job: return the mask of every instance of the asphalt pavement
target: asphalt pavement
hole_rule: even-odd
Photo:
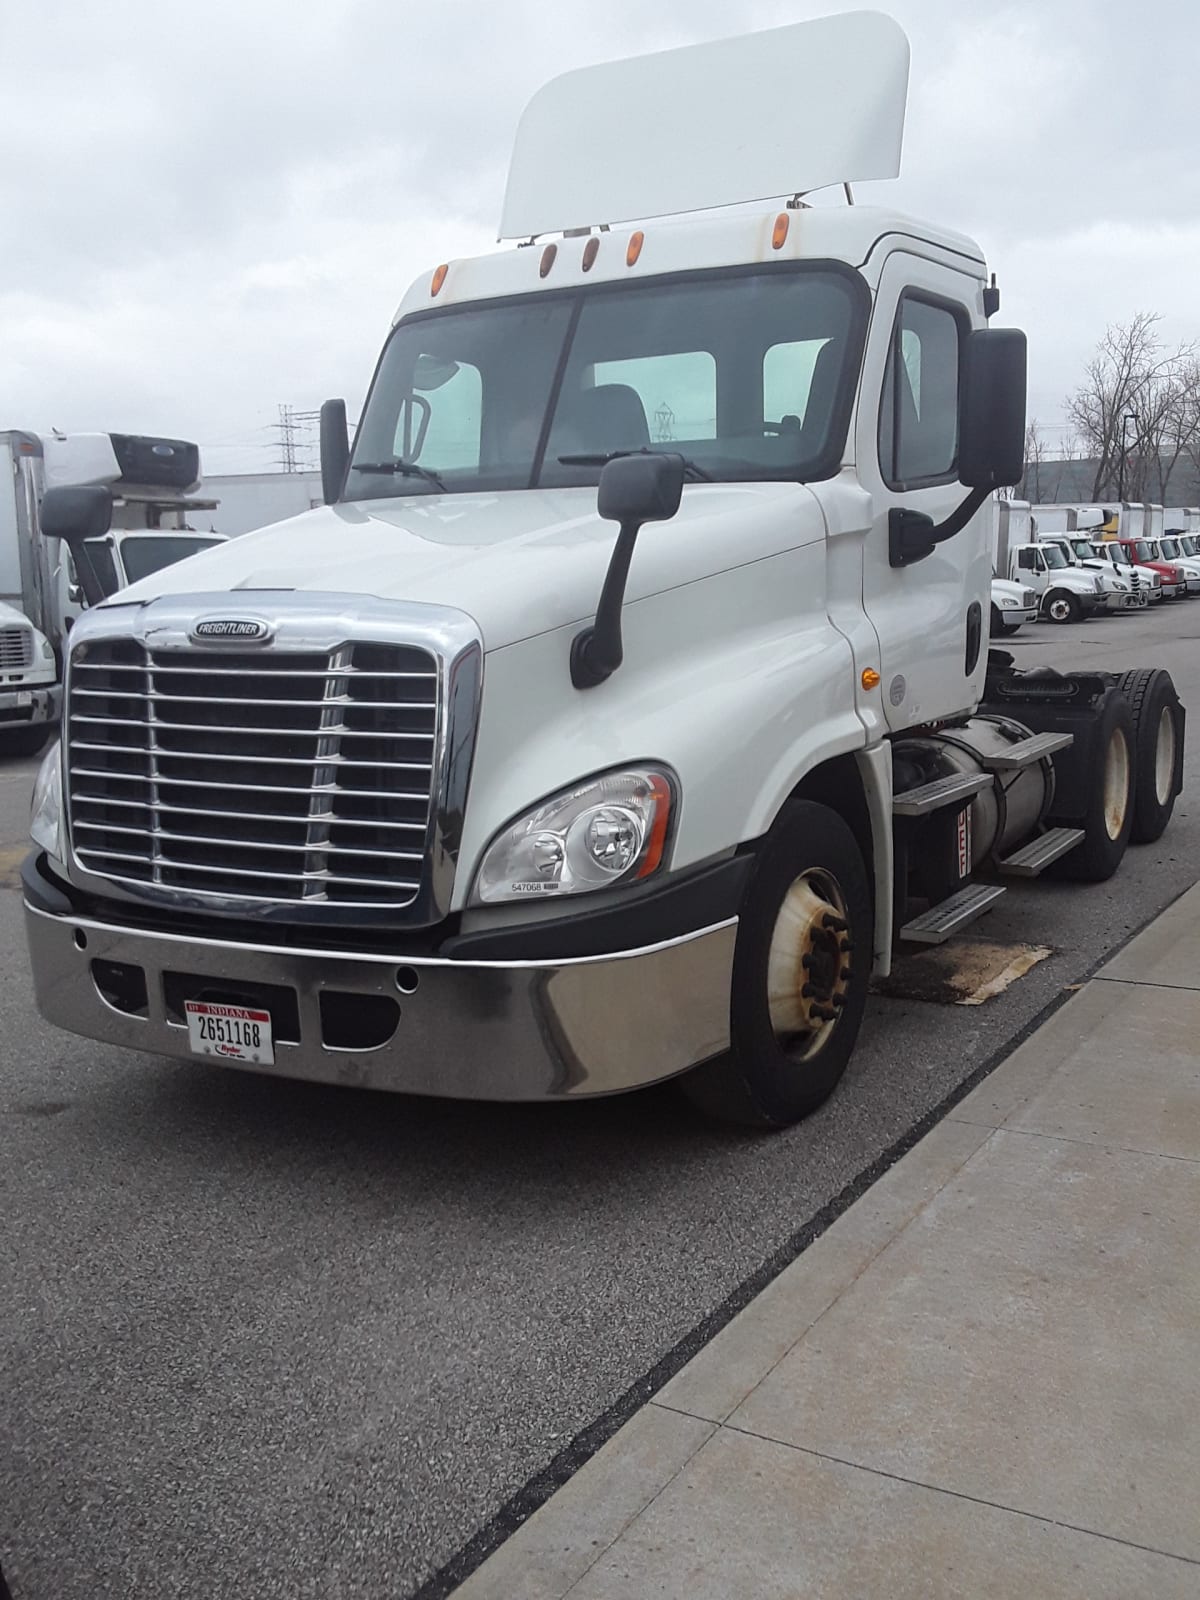
[[[1131,850],[1118,877],[1099,887],[1044,883],[1014,888],[983,926],[990,938],[1048,944],[1055,953],[996,999],[976,1009],[876,998],[854,1061],[832,1102],[799,1128],[764,1138],[710,1128],[667,1088],[605,1102],[551,1107],[486,1107],[377,1096],[123,1054],[49,1029],[33,1010],[12,868],[22,842],[35,762],[0,765],[0,887],[0,1498],[0,1552],[17,1600],[91,1600],[95,1596],[353,1600],[443,1594],[772,1276],[1102,958],[1200,877],[1200,830],[1189,812],[1200,773],[1200,739],[1193,737],[1186,792],[1162,841]],[[1020,664],[1170,667],[1186,705],[1200,707],[1200,603],[1184,602],[1150,614],[1026,630],[1010,645]]]

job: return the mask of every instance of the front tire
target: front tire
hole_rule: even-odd
[[[741,909],[731,984],[730,1050],[724,1055],[695,1069],[680,1081],[687,1098],[708,1116],[757,1128],[780,1128],[796,1122],[816,1109],[832,1092],[849,1062],[865,1009],[873,943],[872,899],[866,868],[853,832],[835,812],[811,801],[789,802],[762,848]]]
[[[1042,614],[1047,620],[1061,625],[1079,621],[1082,613],[1082,608],[1079,598],[1068,590],[1055,589],[1048,592],[1043,603]]]

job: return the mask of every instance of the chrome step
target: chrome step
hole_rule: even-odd
[[[899,937],[904,941],[940,945],[991,907],[1006,891],[1003,886],[972,883],[901,927]]]
[[[1027,767],[1072,745],[1074,734],[1062,732],[1044,732],[1015,743],[1004,750],[981,757],[981,765],[988,771],[1014,770]]]
[[[991,780],[986,774],[955,774],[895,795],[893,799],[893,814],[905,817],[921,817],[970,797],[991,786]]]
[[[1000,859],[997,864],[1001,873],[1021,877],[1036,877],[1049,865],[1073,849],[1085,836],[1084,829],[1065,827],[1052,828],[1034,839],[1010,857]]]

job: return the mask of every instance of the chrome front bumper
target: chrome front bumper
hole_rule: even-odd
[[[1115,591],[1105,595],[1105,606],[1108,611],[1115,612],[1134,610],[1144,608],[1148,602],[1141,593],[1132,591],[1126,592]]]
[[[25,687],[17,686],[0,688],[0,731],[57,721],[60,715],[61,703],[61,685],[53,684]]]
[[[181,1012],[183,998],[256,996],[273,1014],[276,1065],[251,1069],[276,1075],[423,1095],[492,1100],[536,1100],[624,1091],[671,1077],[727,1049],[730,988],[736,921],[728,921],[673,941],[615,955],[551,962],[475,962],[303,950],[154,933],[41,910],[25,901],[26,927],[38,1006],[49,1022],[86,1037],[158,1055],[194,1058]],[[99,989],[96,963],[112,963],[144,973],[144,1004],[120,1010]],[[326,1034],[353,1027],[357,1012],[396,1020],[389,1037],[367,1047],[326,1043]]]

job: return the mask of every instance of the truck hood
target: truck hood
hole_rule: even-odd
[[[0,600],[0,626],[23,625],[29,626],[29,619],[18,609]]]
[[[360,595],[452,606],[473,616],[489,650],[593,616],[618,529],[597,517],[594,487],[491,494],[410,496],[326,506],[243,536],[149,576],[105,603],[120,604],[197,593],[297,590]],[[797,483],[688,484],[675,519],[646,526],[639,535],[626,588],[630,602],[823,538],[824,519],[815,493]]]

